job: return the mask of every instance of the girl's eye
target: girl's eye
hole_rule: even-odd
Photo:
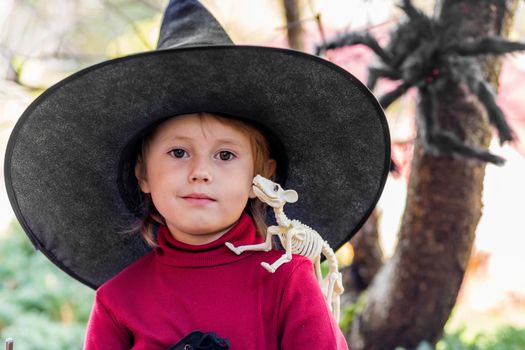
[[[187,152],[185,150],[181,149],[174,149],[169,152],[170,154],[171,155],[176,158],[185,158],[183,157],[187,156]]]
[[[218,158],[223,161],[225,161],[232,160],[235,156],[232,152],[228,151],[220,151],[218,154]]]

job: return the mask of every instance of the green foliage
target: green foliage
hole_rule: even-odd
[[[429,343],[425,341],[421,342],[414,350],[434,350],[434,347]],[[400,347],[396,347],[395,350],[407,350],[404,348]]]
[[[42,350],[56,349],[60,350],[81,349],[85,325],[77,323],[63,324],[55,322],[44,314],[26,313],[17,317],[14,323],[4,329],[2,333],[4,338],[8,336],[14,339],[15,348],[21,349]]]
[[[44,349],[70,349],[82,347],[83,335],[95,293],[87,287],[82,285],[61,271],[50,262],[39,252],[34,249],[18,224],[13,223],[5,236],[0,237],[0,335],[1,339],[9,337],[14,338],[16,348],[33,350]]]
[[[339,325],[343,332],[344,333],[348,334],[351,329],[352,323],[355,317],[362,312],[366,303],[366,292],[362,292],[359,296],[356,302],[351,304],[344,308],[341,315],[341,319]]]
[[[435,348],[427,342],[423,342],[414,350],[503,350],[521,350],[525,349],[525,329],[520,329],[509,326],[504,326],[491,333],[487,332],[479,333],[470,337],[467,336],[467,327],[448,333],[436,344]],[[406,350],[405,348],[399,347],[394,350]]]
[[[437,344],[436,349],[439,350],[521,350],[525,349],[525,329],[521,329],[509,326],[499,328],[493,332],[487,332],[479,333],[472,337],[468,338],[466,335],[466,327],[462,328],[454,332],[448,334]]]

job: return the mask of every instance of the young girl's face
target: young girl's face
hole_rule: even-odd
[[[144,163],[137,166],[136,173],[141,191],[151,194],[154,205],[163,217],[171,233],[177,240],[194,245],[206,244],[218,238],[230,228],[239,218],[250,196],[252,196],[251,187],[254,171],[254,163],[249,136],[242,132],[208,115],[189,114],[171,119],[163,123],[154,134],[145,152]]]

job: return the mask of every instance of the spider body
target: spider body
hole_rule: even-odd
[[[464,143],[458,136],[451,131],[443,130],[438,122],[437,113],[438,95],[454,84],[466,89],[477,97],[486,110],[491,124],[496,128],[501,143],[514,140],[514,135],[506,121],[503,113],[496,103],[495,96],[491,86],[483,77],[479,55],[500,55],[525,49],[525,43],[507,41],[498,37],[487,37],[476,40],[459,40],[454,37],[453,30],[438,20],[429,17],[413,6],[410,0],[403,0],[400,6],[407,16],[407,20],[399,25],[392,33],[388,45],[384,48],[367,32],[350,32],[340,36],[322,46],[317,46],[317,54],[340,47],[362,44],[372,49],[379,59],[379,64],[369,67],[368,87],[373,90],[379,78],[384,78],[401,82],[395,89],[378,98],[384,110],[412,87],[417,88],[419,93],[419,113],[418,128],[427,152],[438,155],[449,155],[475,159],[500,165],[504,163],[504,159],[481,148]]]

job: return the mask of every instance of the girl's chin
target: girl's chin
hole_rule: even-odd
[[[192,227],[187,230],[182,230],[179,228],[175,228],[168,226],[169,229],[174,238],[181,242],[194,245],[201,245],[210,243],[218,239],[232,228],[236,223],[235,221],[234,223],[229,225],[225,227],[215,228],[204,225],[200,227],[197,225],[190,226]]]

